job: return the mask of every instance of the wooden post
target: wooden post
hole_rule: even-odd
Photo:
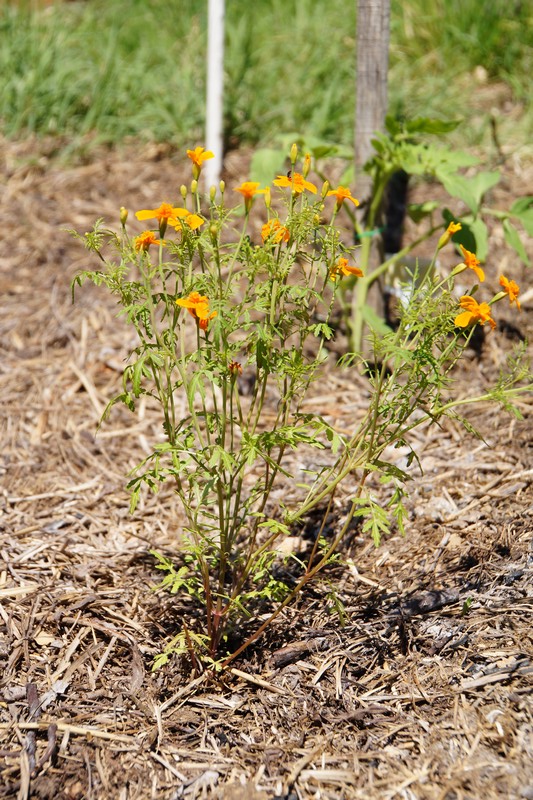
[[[362,201],[368,199],[371,189],[369,176],[361,170],[373,153],[371,141],[376,131],[383,131],[388,99],[387,86],[390,28],[390,0],[357,0],[357,61],[355,139],[355,154],[356,188],[358,196]]]
[[[224,30],[225,0],[208,0],[208,44],[207,67],[206,135],[206,148],[214,153],[214,158],[205,162],[204,176],[206,192],[213,185],[218,185],[221,173],[223,156],[223,78],[224,56]]]
[[[373,151],[371,141],[377,131],[383,131],[387,106],[388,66],[390,23],[390,0],[357,0],[357,55],[355,139],[354,146],[355,157],[356,193],[361,202],[357,215],[362,228],[367,228],[366,219],[372,192],[372,177],[363,171],[364,164],[372,157]],[[351,327],[351,345],[367,355],[373,354],[367,338],[361,339],[364,323],[362,317],[362,304],[383,320],[386,311],[384,299],[377,282],[368,285],[360,280],[353,290]],[[366,236],[361,240],[360,261],[362,269],[369,273],[381,263],[383,257],[381,238],[367,229]],[[371,223],[376,226],[376,218]]]

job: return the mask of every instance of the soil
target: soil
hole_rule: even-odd
[[[160,800],[207,797],[247,800],[359,799],[456,800],[533,799],[532,615],[533,454],[531,436],[532,396],[522,397],[520,421],[493,405],[474,406],[464,415],[484,436],[478,440],[453,421],[420,432],[415,442],[422,470],[412,473],[406,536],[388,535],[377,549],[356,527],[343,551],[343,558],[222,675],[194,674],[178,658],[154,673],[152,659],[180,629],[180,601],[151,590],[158,580],[150,548],[172,555],[181,530],[179,512],[169,487],[143,499],[134,516],[129,516],[125,476],[161,433],[156,411],[142,403],[134,416],[118,408],[96,435],[96,426],[107,400],[119,390],[123,360],[133,341],[106,292],[86,285],[72,304],[69,285],[77,270],[94,266],[87,252],[64,229],[88,230],[98,216],[117,224],[119,206],[147,209],[176,196],[189,171],[181,156],[162,146],[92,151],[85,164],[61,165],[58,142],[1,142],[3,195],[0,210],[0,281],[2,293],[0,351],[0,798]],[[515,345],[533,334],[533,296],[525,270],[505,246],[497,219],[491,228],[489,270],[505,273],[523,286],[522,314],[501,303],[497,310],[499,325],[457,372],[457,385],[469,395],[489,386]],[[363,377],[345,373],[326,376],[310,400],[343,430],[364,406],[367,389]],[[502,163],[503,181],[493,194],[494,205],[505,208],[533,185],[533,162],[515,153]],[[230,153],[227,180],[231,187],[247,177],[249,153]],[[436,186],[413,188],[413,200],[434,198]],[[331,525],[338,525],[344,513],[340,498]]]

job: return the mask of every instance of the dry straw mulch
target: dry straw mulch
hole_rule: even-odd
[[[163,800],[204,797],[254,800],[275,798],[453,800],[533,797],[531,677],[532,499],[531,397],[522,399],[523,422],[490,407],[468,411],[468,419],[484,433],[485,441],[475,440],[453,423],[419,432],[416,444],[424,471],[412,479],[408,536],[392,535],[377,550],[355,526],[346,548],[344,566],[336,566],[222,677],[191,676],[178,661],[152,674],[151,659],[179,628],[180,609],[171,598],[151,592],[157,578],[150,547],[172,555],[180,540],[180,514],[169,488],[145,498],[134,517],[129,516],[124,476],[160,434],[159,417],[144,403],[133,416],[119,409],[95,437],[95,427],[106,401],[119,387],[121,363],[132,340],[105,294],[87,286],[73,307],[68,285],[76,270],[89,265],[88,257],[61,228],[87,229],[98,215],[116,220],[118,206],[149,207],[175,195],[186,169],[181,160],[158,148],[138,154],[102,152],[87,164],[63,169],[42,145],[0,142],[5,169],[1,215],[0,508],[0,798]],[[528,292],[521,317],[500,306],[506,324],[493,334],[458,376],[460,391],[471,392],[489,384],[515,339],[532,333],[533,296]],[[365,382],[347,373],[326,376],[308,403],[317,405],[344,430],[365,404]],[[518,281],[525,277],[501,249],[501,229],[492,229],[491,257]],[[522,193],[528,178],[512,159],[505,165],[508,197]],[[235,155],[229,180],[246,178],[244,158]],[[295,534],[294,547],[304,547],[314,520]],[[334,610],[332,586],[345,607],[340,617]],[[343,517],[343,500],[339,500],[331,527]]]

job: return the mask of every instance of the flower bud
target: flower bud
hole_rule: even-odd
[[[126,224],[128,216],[128,211],[124,206],[120,206],[120,221],[123,228]]]
[[[271,205],[271,192],[270,187],[266,187],[264,194],[264,198],[266,209],[270,209]]]
[[[292,165],[294,165],[297,159],[298,155],[298,147],[296,143],[295,143],[291,146],[290,155],[290,160]]]
[[[311,157],[309,153],[306,153],[305,155],[303,167],[302,174],[304,178],[308,178],[307,177],[310,171],[311,165]]]
[[[323,185],[321,191],[321,195],[322,199],[325,199],[330,187],[329,181],[326,180]]]
[[[228,366],[228,370],[232,378],[234,379],[238,376],[242,375],[243,370],[240,362],[235,361],[231,361]]]
[[[468,268],[466,264],[465,263],[461,263],[455,267],[451,273],[450,277],[454,277],[459,274],[463,272]]]
[[[180,193],[184,201],[186,200],[188,191],[186,185],[182,184],[180,187]]]
[[[463,226],[459,223],[450,222],[446,230],[439,239],[437,246],[437,250],[440,250],[448,244],[453,234],[461,230]]]
[[[214,203],[216,195],[216,188],[213,184],[210,188],[209,192],[210,202],[213,203]]]
[[[211,224],[209,227],[209,233],[213,241],[216,242],[218,234],[218,229],[216,224]]]
[[[194,178],[191,182],[190,188],[191,194],[195,195],[197,193],[198,187],[198,181],[195,179]]]
[[[219,184],[219,188],[222,195],[224,194],[225,190],[225,183],[222,179]]]

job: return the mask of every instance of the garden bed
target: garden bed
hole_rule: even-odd
[[[56,142],[0,142],[7,171],[0,214],[1,255],[0,466],[0,798],[229,798],[332,798],[443,800],[533,797],[532,756],[531,655],[533,480],[530,396],[521,400],[522,421],[490,405],[469,410],[468,419],[485,437],[479,441],[451,422],[419,432],[417,446],[423,472],[413,473],[406,537],[391,535],[377,548],[354,527],[343,553],[347,563],[330,567],[321,583],[309,590],[223,676],[192,676],[178,659],[154,674],[151,661],[179,627],[180,600],[150,591],[158,579],[150,548],[172,555],[179,540],[181,519],[171,489],[146,497],[130,517],[124,477],[160,434],[158,416],[142,402],[134,416],[118,408],[95,437],[96,425],[108,399],[119,390],[123,363],[132,335],[115,317],[114,301],[93,287],[85,287],[72,305],[69,284],[77,270],[95,266],[91,258],[64,229],[87,230],[98,216],[116,224],[119,207],[148,208],[174,196],[189,172],[182,159],[163,146],[97,152],[86,164],[62,168],[55,157]],[[533,298],[527,273],[505,247],[497,223],[491,231],[490,265],[520,283],[524,294],[522,315],[501,304],[499,327],[456,375],[460,393],[488,387],[514,345],[533,333]],[[366,380],[349,370],[319,382],[308,400],[342,431],[365,406]],[[494,204],[506,208],[533,183],[533,164],[515,157],[507,158]],[[248,154],[230,153],[227,180],[229,188],[247,177]],[[293,549],[306,547],[306,530],[295,531]],[[341,521],[345,508],[340,497],[330,527]]]

